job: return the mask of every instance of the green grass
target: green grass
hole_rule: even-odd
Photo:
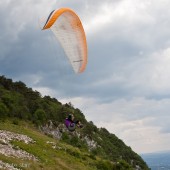
[[[32,124],[20,121],[19,121],[18,125],[11,123],[14,121],[9,121],[9,120],[4,122],[0,122],[0,129],[26,135],[33,139],[36,143],[26,144],[21,141],[14,141],[10,142],[16,147],[17,145],[19,148],[24,150],[34,155],[38,160],[38,161],[29,160],[25,160],[17,158],[7,157],[1,154],[0,155],[0,160],[13,165],[16,167],[23,169],[31,170],[42,169],[42,168],[48,170],[74,170],[72,169],[81,170],[95,170],[97,169],[96,165],[100,162],[100,159],[93,156],[89,153],[87,152],[83,152],[77,148],[52,138],[43,134],[36,129]],[[47,141],[51,142],[53,143],[47,143]],[[55,148],[52,147],[55,146]]]

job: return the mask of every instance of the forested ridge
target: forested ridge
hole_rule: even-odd
[[[63,104],[55,98],[51,98],[50,96],[46,96],[42,97],[38,91],[34,91],[32,88],[28,88],[22,81],[15,82],[11,79],[7,78],[4,76],[0,76],[0,121],[5,122],[3,121],[12,120],[14,124],[18,124],[21,120],[24,121],[29,122],[37,127],[37,131],[41,127],[46,125],[50,121],[52,121],[54,126],[57,127],[63,123],[68,113],[74,113],[75,117],[83,123],[84,127],[78,130],[81,135],[77,136],[74,135],[70,137],[70,134],[63,132],[60,140],[75,147],[78,147],[82,152],[85,151],[90,152],[91,158],[96,159],[97,156],[109,162],[102,163],[98,165],[98,169],[148,169],[146,164],[138,154],[133,151],[130,147],[126,146],[124,142],[116,137],[114,134],[109,133],[107,129],[103,128],[97,128],[92,121],[88,122],[80,109],[74,107],[71,103]],[[81,139],[86,136],[92,140],[96,143],[96,147],[89,149],[87,143]]]

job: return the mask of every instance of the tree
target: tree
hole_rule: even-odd
[[[33,120],[37,125],[42,124],[44,124],[46,120],[46,114],[44,110],[42,109],[37,109],[33,115]]]
[[[6,117],[8,113],[8,109],[4,103],[0,102],[0,118],[5,118]]]

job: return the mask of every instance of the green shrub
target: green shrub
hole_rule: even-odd
[[[133,170],[133,169],[126,161],[122,160],[119,161],[114,164],[113,170]]]
[[[19,125],[19,123],[18,119],[14,119],[12,123],[15,125]]]
[[[8,113],[9,110],[8,109],[4,103],[0,102],[0,119],[2,119],[6,117]]]
[[[101,161],[103,160],[99,161],[96,163],[97,170],[112,170],[113,168],[113,164],[112,166],[111,162],[107,161]]]

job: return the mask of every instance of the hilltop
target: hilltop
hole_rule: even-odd
[[[130,169],[138,169],[147,170],[148,167],[141,157],[122,141],[113,134],[109,133],[106,128],[97,128],[92,121],[88,122],[80,109],[74,107],[71,103],[63,104],[56,99],[49,96],[42,97],[40,93],[29,88],[22,82],[14,82],[4,76],[0,76],[0,135],[2,135],[0,142],[0,167],[9,166],[14,169],[74,169],[89,170],[87,169],[95,170]],[[78,129],[74,132],[69,132],[62,123],[69,112],[74,113],[76,118],[82,122],[84,126],[82,129]],[[11,148],[12,151],[7,152],[7,148]],[[16,156],[21,153],[21,158]]]

